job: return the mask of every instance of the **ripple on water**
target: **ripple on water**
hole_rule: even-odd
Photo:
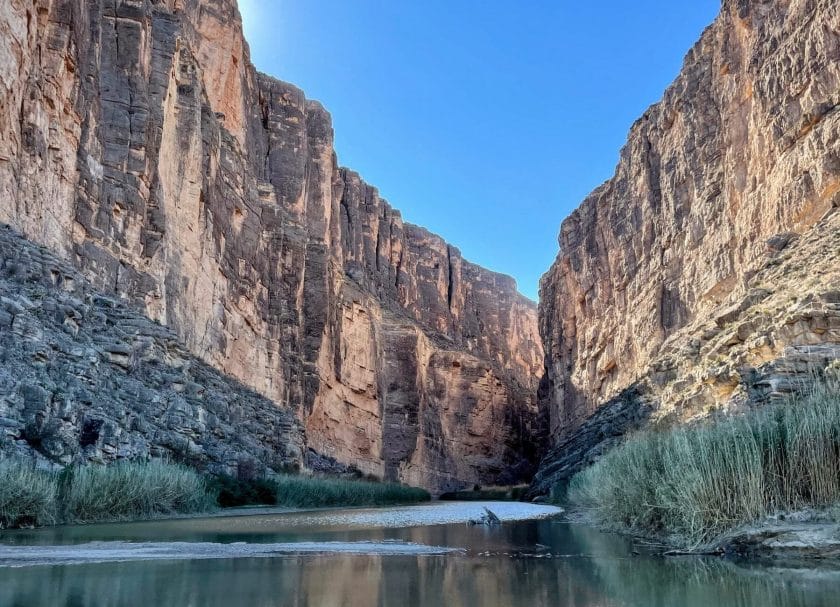
[[[427,545],[398,541],[320,542],[262,543],[160,542],[95,542],[84,544],[57,546],[0,546],[0,567],[23,567],[41,565],[58,565],[157,560],[184,560],[274,557],[304,554],[344,554],[389,556],[396,555],[439,555],[464,551],[458,548]]]

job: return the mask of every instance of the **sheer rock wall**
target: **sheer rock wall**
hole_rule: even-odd
[[[627,394],[634,394],[644,417],[686,420],[784,393],[810,375],[799,362],[792,382],[788,355],[801,358],[801,348],[828,348],[829,356],[813,355],[814,372],[819,375],[840,341],[840,316],[835,295],[840,287],[837,213],[840,206],[840,14],[836,0],[724,0],[720,14],[688,54],[678,78],[632,128],[613,177],[589,195],[560,227],[560,255],[541,281],[540,326],[548,367],[541,391],[550,416],[550,433],[555,445],[580,444],[578,430],[594,435],[587,418],[604,406],[623,411],[622,419],[641,419],[626,408]],[[566,457],[555,448],[543,465],[544,472]],[[789,369],[781,375],[761,375],[771,368]],[[615,434],[605,427],[601,438]]]
[[[471,264],[440,238],[408,223],[357,175],[337,165],[329,114],[295,87],[254,71],[234,0],[11,0],[0,9],[0,220],[68,260],[97,286],[172,329],[193,354],[295,414],[305,429],[309,465],[316,468],[332,460],[377,476],[419,484],[440,492],[474,483],[508,482],[527,474],[534,466],[541,427],[535,388],[544,364],[534,304],[517,293],[513,280]]]

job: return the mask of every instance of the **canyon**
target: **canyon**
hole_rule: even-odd
[[[54,254],[32,265],[15,261],[13,241],[3,251],[9,288],[22,289],[15,266],[72,286],[46,298],[67,312],[77,344],[68,343],[61,327],[42,320],[36,336],[19,333],[15,339],[36,339],[35,349],[49,368],[77,346],[91,349],[93,358],[110,360],[104,346],[91,343],[96,318],[120,335],[112,366],[127,363],[133,375],[146,373],[133,365],[175,347],[150,344],[146,323],[114,320],[90,301],[96,292],[167,328],[185,348],[164,363],[222,372],[237,394],[252,391],[240,404],[211,391],[187,402],[181,417],[213,410],[221,430],[206,428],[138,435],[130,425],[178,407],[185,378],[140,378],[155,405],[135,416],[124,398],[92,405],[83,395],[96,386],[117,386],[117,379],[86,380],[69,390],[39,388],[38,405],[29,405],[27,381],[4,381],[0,395],[7,450],[28,451],[51,462],[177,454],[173,441],[213,470],[261,467],[356,473],[423,486],[437,493],[479,484],[512,483],[528,479],[537,464],[544,420],[536,395],[543,359],[535,304],[519,294],[512,279],[472,264],[441,238],[409,223],[354,171],[338,166],[329,114],[295,87],[257,72],[251,63],[235,0],[37,0],[10,0],[0,10],[0,220],[26,238]],[[217,440],[239,433],[222,454]],[[37,430],[50,427],[61,440],[47,440]],[[264,449],[282,443],[275,458],[265,458]],[[40,303],[19,318],[40,315]],[[94,426],[110,432],[85,433]]]
[[[294,86],[258,72],[252,64],[235,0],[9,0],[0,7],[0,223],[0,279],[4,290],[0,305],[0,453],[24,454],[54,465],[141,457],[174,457],[215,472],[349,472],[426,487],[437,494],[473,486],[533,481],[531,495],[547,494],[634,430],[710,418],[785,399],[840,366],[840,14],[834,0],[724,0],[719,15],[689,52],[677,79],[632,127],[614,176],[591,193],[560,227],[558,257],[541,281],[539,307],[518,293],[513,279],[468,262],[454,245],[404,219],[358,173],[338,165],[328,111]]]

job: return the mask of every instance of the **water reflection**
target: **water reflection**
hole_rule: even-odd
[[[293,533],[273,530],[260,537],[264,541],[342,541],[399,539],[430,545],[461,546],[468,553],[443,556],[376,556],[372,555],[290,556],[266,559],[245,558],[208,561],[164,561],[0,569],[0,605],[22,607],[49,605],[121,606],[125,605],[266,606],[347,606],[408,607],[419,605],[475,606],[544,605],[579,607],[644,606],[835,606],[840,588],[840,572],[834,569],[793,569],[744,566],[721,559],[665,559],[650,555],[634,556],[628,539],[550,520],[504,524],[499,530],[453,525],[404,529],[342,530],[295,529]],[[255,541],[254,529],[260,521],[241,521],[214,532],[186,521],[176,530],[169,522],[155,540],[206,541]],[[69,532],[76,541],[128,539],[139,531],[137,526],[115,525],[43,532],[47,539],[67,541]],[[142,526],[144,539],[149,539],[150,526]]]
[[[224,561],[134,563],[7,570],[0,574],[0,604],[21,606],[46,605],[84,605],[109,606],[138,604],[227,606],[236,605],[390,606],[441,605],[472,607],[476,605],[617,605],[622,603],[609,601],[595,588],[573,582],[564,571],[566,566],[556,570],[541,564],[533,569],[524,561],[468,558],[459,559],[356,556]]]

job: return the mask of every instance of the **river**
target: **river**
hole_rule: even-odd
[[[562,521],[551,507],[525,504],[469,502],[382,509],[327,510],[304,512],[252,512],[244,515],[0,532],[0,607],[57,606],[281,606],[346,606],[409,607],[417,605],[480,606],[544,605],[578,607],[645,606],[762,606],[836,606],[840,592],[840,569],[827,565],[790,566],[741,563],[719,558],[662,557],[627,538]],[[505,521],[498,527],[470,526],[462,521],[479,515],[486,504]]]

